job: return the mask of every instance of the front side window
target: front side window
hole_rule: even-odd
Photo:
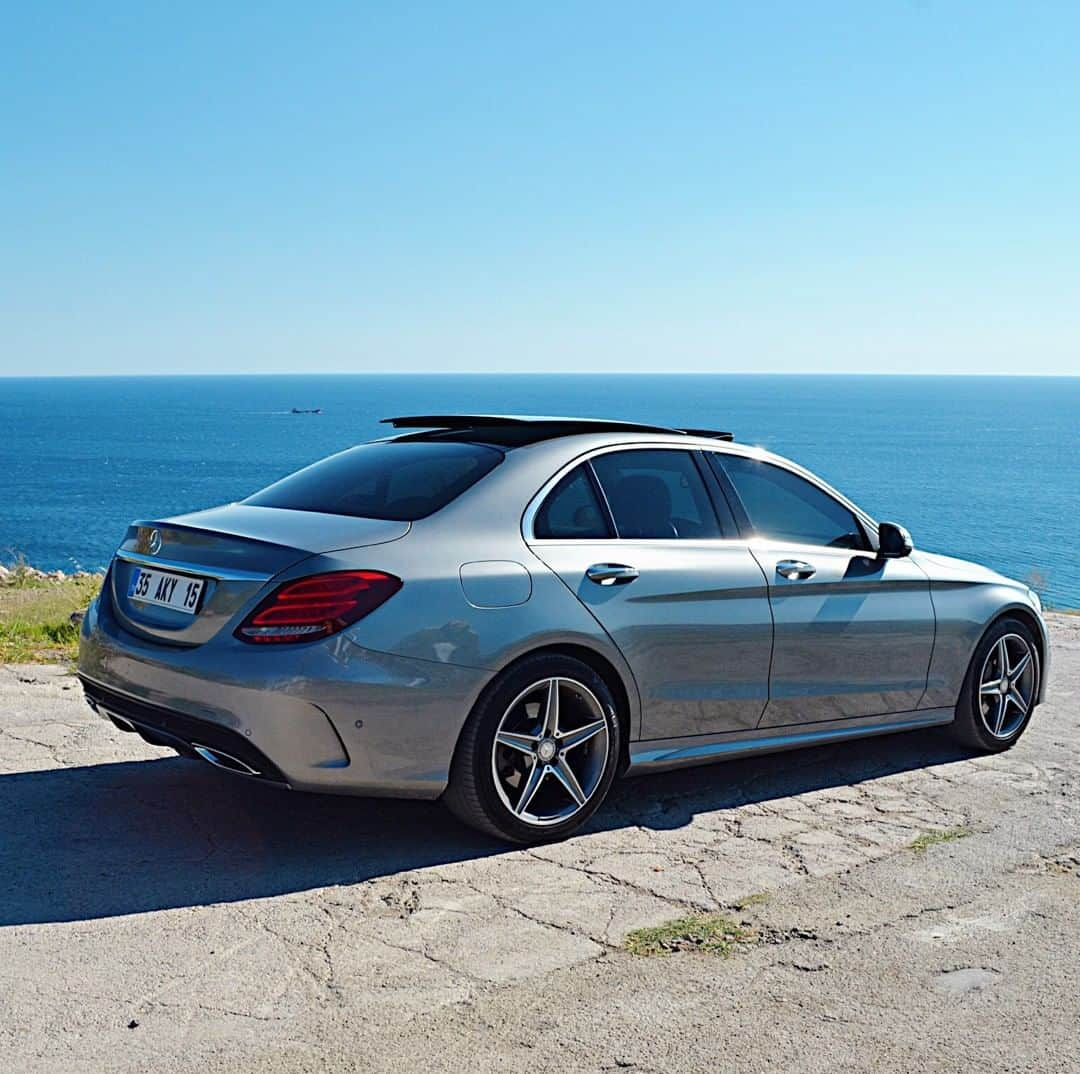
[[[784,468],[755,459],[734,455],[715,455],[711,457],[726,473],[740,498],[755,532],[765,537],[811,545],[864,550],[868,547],[861,525],[850,510],[812,483]]]
[[[637,449],[607,453],[592,458],[593,467],[610,507],[618,537],[625,539],[689,539],[722,537],[722,531],[703,479],[691,454],[685,451]]]
[[[537,514],[534,525],[534,536],[541,539],[603,539],[613,537],[608,521],[585,466],[578,466],[562,478],[544,501]]]
[[[440,510],[492,470],[504,458],[501,452],[485,446],[467,443],[435,443],[416,441],[365,444],[345,451],[300,470],[242,501],[248,505],[386,520],[414,521]]]

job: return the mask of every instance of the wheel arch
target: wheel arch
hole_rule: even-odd
[[[598,652],[585,646],[570,644],[558,644],[533,652],[549,652],[578,659],[592,668],[605,682],[616,701],[616,715],[619,720],[621,733],[621,753],[619,771],[620,775],[629,765],[629,744],[631,736],[631,696],[628,688],[617,668],[608,659]]]
[[[1041,703],[1044,699],[1048,668],[1049,651],[1047,634],[1041,618],[1030,608],[1021,604],[1015,604],[999,610],[985,626],[972,652],[972,656],[987,633],[993,626],[1004,619],[1012,618],[1021,621],[1031,632],[1034,638],[1037,650],[1039,663],[1039,679],[1036,703]]]
[[[619,775],[629,766],[629,746],[634,720],[635,711],[632,698],[636,697],[636,687],[627,683],[615,664],[603,654],[589,646],[570,642],[556,642],[535,647],[518,654],[492,677],[485,688],[487,690],[506,673],[524,661],[538,656],[551,655],[567,656],[578,660],[590,667],[605,683],[616,701],[616,715],[620,725],[621,751]]]

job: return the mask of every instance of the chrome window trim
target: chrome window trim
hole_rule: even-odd
[[[605,454],[630,450],[665,450],[680,451],[692,457],[702,450],[702,440],[688,438],[679,442],[638,441],[615,444],[585,450],[563,465],[540,489],[529,502],[522,516],[521,533],[527,544],[547,545],[552,544],[576,544],[581,542],[598,543],[617,541],[627,544],[651,544],[659,541],[680,545],[697,541],[710,544],[747,544],[741,536],[706,538],[621,538],[617,532],[617,526],[612,519],[616,532],[616,536],[600,538],[537,538],[534,533],[534,523],[536,515],[547,496],[564,476],[579,465],[587,465],[592,472],[592,459]],[[607,506],[606,493],[594,470],[592,474]]]
[[[561,466],[541,487],[529,501],[522,516],[521,534],[527,544],[575,544],[583,542],[598,543],[617,541],[631,543],[634,539],[646,543],[659,542],[681,544],[694,540],[715,544],[747,544],[760,536],[742,537],[628,539],[617,536],[600,538],[537,538],[534,533],[534,520],[544,499],[567,473],[585,462],[591,470],[591,460],[601,455],[628,450],[667,450],[680,451],[692,455],[696,452],[753,458],[789,471],[805,480],[849,510],[866,529],[872,545],[876,539],[877,522],[844,495],[811,472],[791,461],[763,450],[736,444],[719,448],[716,441],[689,438],[680,442],[634,441],[586,449]],[[805,547],[830,548],[822,545],[806,545]],[[597,478],[597,484],[606,498],[602,485]],[[761,539],[773,540],[760,534]]]

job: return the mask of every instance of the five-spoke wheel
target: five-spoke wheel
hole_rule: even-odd
[[[543,654],[525,659],[504,672],[480,698],[464,728],[453,761],[445,802],[462,820],[493,834],[520,842],[540,842],[564,837],[583,823],[601,803],[613,779],[621,745],[620,726],[611,690],[594,669],[572,657]]]
[[[1038,646],[1029,626],[1017,619],[1006,618],[998,621],[990,627],[975,650],[956,712],[953,728],[955,735],[968,745],[982,749],[996,751],[1008,748],[1017,740],[1026,726],[1039,697],[1041,671]]]
[[[1009,739],[1025,720],[1035,695],[1037,660],[1033,647],[1019,634],[1006,634],[999,637],[984,660],[979,686],[979,705],[983,723],[989,733],[999,739]]]
[[[600,702],[585,684],[569,678],[551,677],[534,683],[521,692],[507,708],[495,736],[492,752],[492,770],[496,788],[505,806],[519,819],[540,826],[562,823],[586,806],[598,787],[605,768],[607,753],[608,723]]]

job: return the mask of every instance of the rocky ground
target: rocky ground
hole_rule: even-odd
[[[896,736],[625,782],[583,835],[542,851],[508,850],[458,827],[437,805],[304,797],[233,779],[119,733],[89,713],[74,679],[57,667],[5,667],[0,676],[0,1071],[576,1071],[1080,1071],[1080,618],[1051,616],[1055,655],[1050,698],[1016,749],[997,757],[966,757],[941,732]],[[643,958],[622,949],[629,930],[715,909],[743,926],[747,937],[728,958],[693,952]]]
[[[60,582],[70,579],[83,579],[101,576],[101,572],[88,571],[79,569],[69,573],[59,569],[47,571],[36,568],[24,563],[8,566],[0,563],[0,584],[13,584],[19,582],[34,581],[41,582],[56,581]]]

